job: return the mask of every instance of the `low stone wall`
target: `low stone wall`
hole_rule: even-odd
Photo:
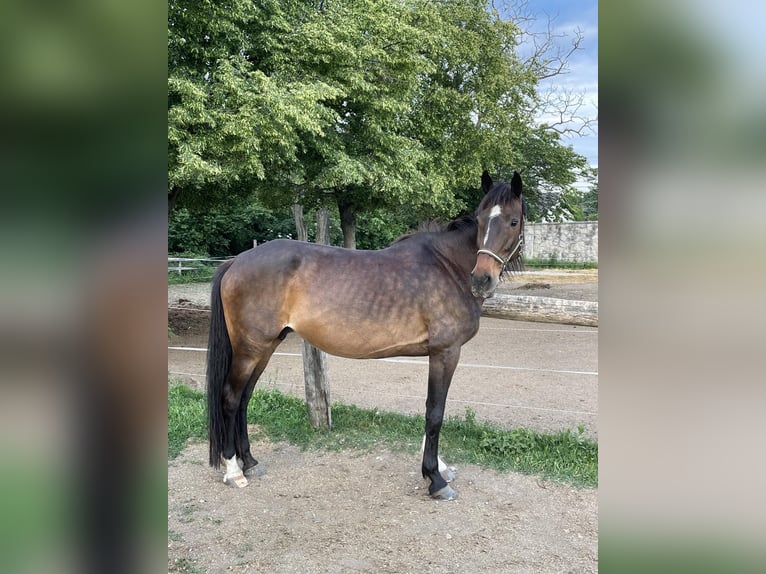
[[[543,223],[526,223],[524,232],[525,236],[524,257],[531,259],[547,259],[555,256],[559,261],[598,262],[598,221],[588,221],[586,222]]]

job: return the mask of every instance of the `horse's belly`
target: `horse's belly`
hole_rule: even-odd
[[[320,325],[301,324],[292,327],[296,333],[313,345],[330,354],[348,358],[357,358],[361,359],[390,357],[395,356],[423,356],[428,354],[428,334],[425,329],[414,332],[401,333],[381,326],[374,330],[348,328],[340,325],[331,327]]]

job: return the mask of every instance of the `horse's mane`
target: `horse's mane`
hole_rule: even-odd
[[[511,202],[516,196],[511,185],[505,182],[499,182],[487,192],[474,213],[465,214],[450,222],[446,223],[441,220],[435,219],[429,220],[420,224],[417,229],[404,234],[395,240],[392,244],[398,243],[417,235],[427,232],[446,232],[461,231],[472,227],[476,228],[478,223],[476,214],[490,206]],[[527,208],[524,196],[522,194],[522,213],[525,218],[527,214]]]
[[[477,218],[475,214],[466,214],[449,223],[446,227],[446,232],[457,231],[461,231],[468,228],[473,227],[477,227],[478,223]]]
[[[407,239],[426,233],[447,233],[455,231],[460,231],[477,226],[477,219],[475,214],[466,214],[448,223],[441,220],[435,219],[429,220],[421,223],[416,230],[404,234],[395,240],[392,244],[398,243]]]
[[[403,235],[396,239],[391,245],[397,244],[410,238],[436,233],[447,233],[458,232],[469,229],[477,230],[478,226],[478,220],[475,213],[471,213],[463,215],[448,223],[438,220],[431,220],[420,224],[416,230]],[[520,253],[515,257],[507,262],[500,275],[500,281],[505,280],[508,275],[512,275],[524,270],[522,254]],[[499,201],[510,200],[514,193],[510,191],[510,186],[505,184],[500,184],[493,189],[508,187],[508,189],[499,189],[497,195],[492,199],[496,202]],[[526,214],[526,205],[522,198],[522,207],[525,216]],[[489,197],[489,194],[484,198]]]

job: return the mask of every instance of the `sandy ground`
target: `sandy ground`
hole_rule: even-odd
[[[427,483],[419,476],[420,459],[383,450],[369,453],[302,452],[289,445],[257,442],[252,449],[265,474],[240,491],[223,485],[220,472],[207,467],[206,444],[190,444],[178,458],[168,463],[168,572],[455,572],[584,573],[597,571],[597,492],[510,473],[504,474],[474,466],[460,466],[454,487],[460,495],[456,502],[436,502],[427,497]],[[484,318],[478,336],[465,346],[450,392],[446,415],[463,414],[467,405],[476,411],[477,417],[509,427],[522,426],[547,431],[586,425],[587,433],[597,439],[597,329]],[[330,356],[331,398],[363,406],[423,414],[427,364],[345,360]],[[169,348],[168,367],[174,378],[204,389],[204,352],[192,350],[206,345],[208,292],[206,285],[182,285],[169,287],[169,322],[174,332]],[[502,286],[504,292],[597,301],[597,271],[551,275],[528,274]],[[279,349],[258,385],[303,395],[300,338],[291,335]]]
[[[206,445],[192,445],[168,466],[168,572],[267,572],[296,574],[361,572],[380,573],[597,573],[597,494],[593,489],[578,489],[517,474],[503,474],[473,466],[460,467],[455,485],[460,497],[452,502],[435,502],[426,495],[427,485],[418,472],[419,460],[382,450],[371,453],[302,452],[286,444],[254,443],[253,449],[267,473],[239,491],[223,485],[218,474],[206,465]]]

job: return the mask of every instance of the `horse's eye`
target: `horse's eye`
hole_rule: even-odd
[[[519,220],[516,218],[514,218],[511,222],[511,226],[514,227],[518,224]]]

